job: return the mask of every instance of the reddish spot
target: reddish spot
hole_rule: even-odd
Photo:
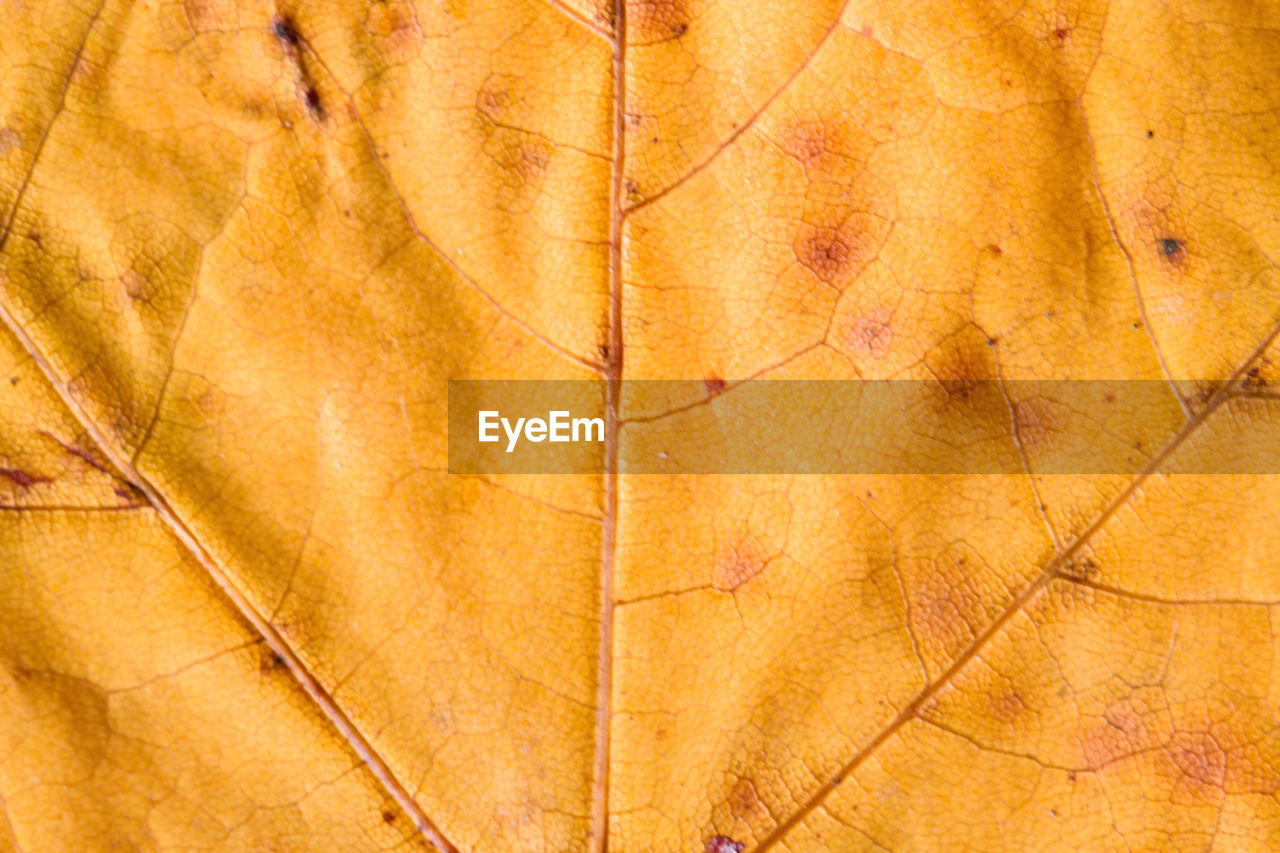
[[[726,386],[726,380],[713,373],[704,379],[704,385],[708,394],[713,396],[722,392]]]
[[[1015,719],[1026,709],[1026,705],[1016,690],[1011,687],[991,698],[990,705],[992,712],[996,719],[1005,722],[1009,722]]]
[[[313,85],[306,85],[304,92],[304,102],[309,112],[315,120],[322,120],[325,116],[325,112],[318,92]]]
[[[935,378],[942,393],[937,399],[939,410],[953,407],[960,403],[973,403],[991,396],[990,404],[1007,413],[1007,404],[999,389],[993,381],[998,376],[989,341],[983,335],[979,343],[975,335],[972,344],[958,335],[926,357],[926,365]],[[979,393],[985,391],[992,392],[988,394]]]
[[[905,568],[904,576],[912,602],[911,619],[913,629],[921,645],[948,658],[974,637],[984,618],[985,611],[971,578],[974,567],[969,565],[966,557],[945,554],[934,559],[910,564]]]
[[[381,811],[381,816],[384,823],[390,824],[395,822],[397,818],[394,812],[387,810]]]
[[[748,533],[744,535],[733,545],[722,551],[716,560],[716,569],[714,583],[715,588],[724,591],[734,591],[753,578],[766,568],[768,561],[760,544],[754,536]]]
[[[1018,442],[1024,450],[1032,452],[1042,450],[1049,444],[1050,440],[1059,428],[1057,415],[1049,401],[1039,396],[1016,401],[1013,406],[1014,422]]]
[[[51,478],[16,469],[0,468],[0,476],[8,479],[24,491],[37,484],[54,482]]]
[[[1129,699],[1122,699],[1107,707],[1100,722],[1087,730],[1083,736],[1082,751],[1086,766],[1093,770],[1099,769],[1121,758],[1131,755],[1144,747],[1148,740],[1149,734],[1141,710]]]
[[[1178,775],[1174,787],[1174,802],[1181,804],[1208,801],[1218,802],[1225,793],[1224,786],[1227,776],[1227,754],[1213,735],[1205,731],[1193,732],[1175,732],[1165,750]]]
[[[742,853],[745,846],[742,842],[738,842],[726,836],[720,835],[716,835],[705,842],[704,853]]]
[[[806,226],[796,238],[793,248],[797,261],[824,283],[833,284],[845,278],[861,260],[861,248],[859,238],[848,226],[830,227]]]
[[[1070,40],[1071,34],[1071,29],[1064,27],[1059,27],[1054,29],[1053,34],[1054,38],[1060,43],[1064,43]]]
[[[640,43],[662,41],[679,38],[687,32],[690,26],[691,16],[687,0],[636,0],[628,9],[628,31],[634,27],[635,34],[634,39]]]
[[[893,339],[893,333],[889,324],[890,318],[889,312],[883,309],[874,309],[853,319],[845,329],[844,340],[848,347],[856,354],[875,359],[882,358],[888,351]]]
[[[813,118],[796,121],[784,128],[781,146],[786,153],[802,164],[807,166],[818,162],[840,150],[842,146],[842,140],[838,128],[823,119]]]

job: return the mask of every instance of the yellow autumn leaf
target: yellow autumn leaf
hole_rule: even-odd
[[[0,851],[374,851],[1244,850],[1280,850],[1279,486],[1258,462],[1275,448],[1280,229],[1280,6],[1245,2],[634,0],[623,9],[577,0],[8,2],[0,32],[0,796]],[[693,431],[751,379],[914,380],[944,388],[929,416],[941,423],[995,423],[1022,474],[620,475],[631,450]],[[447,383],[459,380],[601,379],[606,425],[603,474],[450,474]],[[1140,380],[1161,394],[1145,417],[1104,421],[1015,391],[1019,380]],[[1141,473],[1063,473],[1053,462],[1080,437],[1135,448]],[[699,400],[647,397],[642,380],[691,379]],[[967,389],[992,380],[1010,388],[992,407]]]

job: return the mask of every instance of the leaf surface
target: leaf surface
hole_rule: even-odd
[[[0,412],[0,849],[11,850],[1012,850],[1265,850],[1280,847],[1275,480],[1265,474],[1172,474],[1274,449],[1277,307],[1280,18],[1262,3],[832,2],[635,0],[623,10],[565,0],[261,4],[208,1],[80,4],[15,0],[0,35]],[[1027,471],[1017,476],[622,476],[616,460],[658,405],[663,426],[754,379],[922,379],[938,421],[996,423]],[[447,473],[448,379],[606,379],[608,464],[603,476],[461,476]],[[1106,422],[1009,393],[994,402],[961,393],[975,381],[1143,379],[1165,389],[1160,417]],[[1150,464],[1139,476],[1045,474],[1067,437],[1131,444]],[[631,379],[704,379],[707,399],[646,400]]]

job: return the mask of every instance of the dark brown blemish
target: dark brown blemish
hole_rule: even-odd
[[[736,841],[724,835],[716,835],[705,842],[704,853],[742,853],[745,847],[744,843]]]
[[[1146,132],[1146,137],[1149,139],[1153,138],[1155,134],[1153,130],[1149,129]]]
[[[260,646],[259,665],[260,672],[270,674],[280,672],[287,669],[287,665],[283,657],[282,657],[269,647],[265,645]]]
[[[719,394],[726,388],[726,380],[713,373],[704,379],[704,385],[708,394],[712,396]]]
[[[383,810],[381,813],[381,817],[384,823],[391,824],[397,820],[397,817],[395,813],[389,810]]]
[[[53,482],[52,479],[42,475],[34,474],[24,471],[16,469],[0,468],[0,477],[3,477],[11,481],[24,491],[28,490],[34,485]]]
[[[309,112],[315,120],[323,120],[325,116],[323,105],[319,94],[315,87],[311,85],[306,85],[304,93],[304,102]]]
[[[629,10],[628,29],[635,28],[635,40],[641,43],[663,41],[679,38],[689,31],[691,17],[687,0],[638,0]]]
[[[1072,29],[1064,27],[1056,27],[1053,32],[1053,36],[1060,44],[1065,43],[1070,40]]]
[[[979,393],[986,390],[995,390],[993,381],[996,376],[991,339],[984,335],[979,346],[968,344],[962,340],[953,340],[946,344],[946,349],[936,351],[926,358],[926,365],[934,377],[941,392],[937,402],[943,408],[963,404],[970,404],[980,397],[984,399],[989,395]]]
[[[1158,240],[1157,247],[1162,257],[1166,260],[1173,263],[1180,263],[1183,259],[1185,255],[1185,250],[1182,242],[1174,238],[1169,237],[1165,237]]]
[[[17,386],[20,381],[19,377],[15,376],[9,379],[11,386]]]
[[[271,30],[273,35],[286,50],[296,50],[300,44],[301,39],[295,24],[288,15],[276,15],[271,21]]]

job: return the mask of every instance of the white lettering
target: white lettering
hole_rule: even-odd
[[[601,418],[575,418],[572,422],[572,441],[595,441],[600,442],[604,441],[605,421]],[[579,427],[583,429],[584,437],[579,439]],[[591,431],[594,427],[597,437],[591,438]]]
[[[500,439],[496,433],[490,434],[490,430],[496,430],[499,425],[496,419],[499,414],[499,411],[489,410],[479,412],[479,442],[496,442]]]
[[[550,429],[549,440],[554,443],[567,442],[570,440],[568,430],[570,426],[570,422],[568,417],[570,413],[564,410],[554,410],[549,413],[549,423]]]
[[[518,441],[520,431],[525,422],[525,418],[519,418],[516,422],[514,429],[511,428],[510,421],[506,418],[501,418],[501,422],[509,440],[506,452],[511,454]]]

